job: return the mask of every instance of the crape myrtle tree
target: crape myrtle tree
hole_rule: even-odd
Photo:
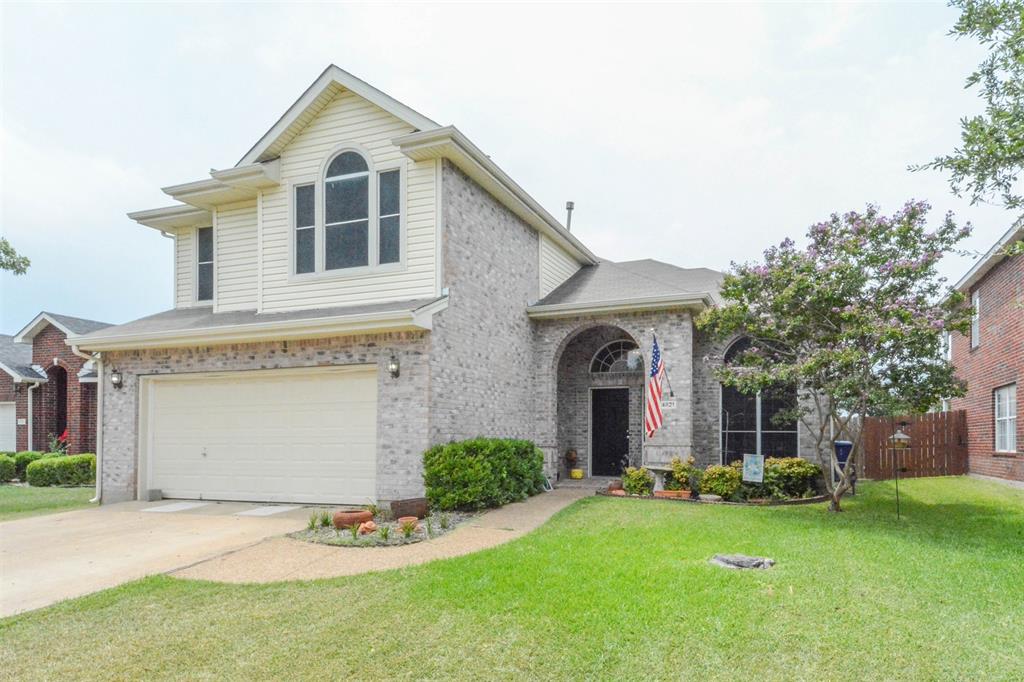
[[[814,436],[817,454],[825,472],[836,471],[838,483],[825,475],[832,511],[838,511],[862,448],[862,431],[850,422],[866,415],[926,411],[944,398],[964,395],[965,388],[943,353],[943,332],[968,331],[971,314],[962,294],[951,290],[935,270],[939,259],[970,233],[970,226],[958,227],[948,214],[936,229],[929,229],[925,218],[931,207],[926,202],[910,202],[891,216],[881,215],[877,206],[869,205],[865,211],[838,215],[808,228],[806,249],[788,239],[764,252],[763,262],[733,264],[722,285],[723,305],[706,310],[698,319],[697,326],[721,342],[741,335],[751,341],[749,348],[716,369],[719,380],[749,394],[782,384],[798,387],[797,405],[774,416],[777,422],[798,420]],[[832,435],[852,437],[855,447],[844,467],[835,462]]]

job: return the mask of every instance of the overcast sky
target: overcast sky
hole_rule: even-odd
[[[172,307],[172,242],[126,219],[125,212],[170,204],[160,187],[207,177],[208,169],[231,167],[332,61],[444,125],[455,124],[555,215],[563,217],[565,200],[575,200],[574,232],[599,255],[617,260],[652,257],[682,266],[726,269],[732,260],[747,260],[829,214],[877,203],[890,213],[911,197],[932,201],[936,221],[948,209],[976,226],[969,247],[984,252],[1014,219],[1004,209],[954,199],[942,174],[907,172],[906,167],[949,150],[958,142],[958,119],[981,108],[975,93],[963,89],[964,78],[982,58],[978,45],[946,36],[957,15],[943,4],[658,6],[570,5],[139,5],[0,5],[2,65],[0,137],[0,230],[33,264],[27,276],[0,275],[0,331],[12,334],[42,309],[118,323]],[[970,262],[951,258],[942,268],[952,278],[959,278]]]

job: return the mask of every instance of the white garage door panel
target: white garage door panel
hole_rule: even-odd
[[[166,497],[236,500],[363,504],[376,498],[376,457],[377,375],[374,366],[351,368],[319,368],[314,371],[264,371],[229,373],[190,379],[154,379],[150,399],[148,488],[161,489]]]
[[[14,402],[0,403],[0,451],[14,451],[16,448],[16,415]]]

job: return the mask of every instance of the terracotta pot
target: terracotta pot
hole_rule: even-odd
[[[366,510],[357,510],[353,511],[339,511],[334,514],[333,519],[333,524],[337,529],[350,528],[351,526],[361,524],[368,521],[372,521],[373,517],[372,513]]]
[[[621,488],[619,489],[611,490],[610,489],[609,494],[615,496],[626,496],[626,492],[622,489]]]
[[[359,534],[364,535],[374,533],[377,529],[377,525],[373,520],[361,523],[359,527]]]
[[[428,513],[428,502],[426,498],[411,498],[391,502],[390,507],[394,518],[410,516],[421,519],[426,517]]]
[[[400,529],[410,523],[415,529],[418,525],[418,518],[414,516],[404,516],[397,519],[398,524]]]
[[[611,481],[608,485],[607,490],[611,491],[618,490],[623,490],[623,485],[622,480],[618,479]]]

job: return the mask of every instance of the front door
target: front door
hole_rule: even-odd
[[[602,476],[619,476],[622,472],[622,462],[629,454],[629,388],[605,388],[592,390],[591,420],[592,454],[592,468],[591,475]]]

